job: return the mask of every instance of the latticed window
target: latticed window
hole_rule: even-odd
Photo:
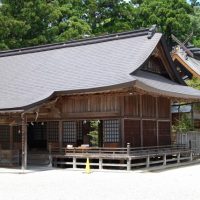
[[[67,122],[63,122],[63,142],[70,143],[75,143],[76,141],[77,136],[76,133],[77,128],[76,123],[77,122],[71,121],[65,121]]]
[[[77,124],[77,140],[82,140],[83,139],[82,126],[82,121],[78,121]]]
[[[20,126],[13,126],[13,142],[21,142],[22,136],[22,130]]]
[[[10,140],[10,133],[9,135],[10,131],[10,127],[6,125],[0,125],[0,142],[9,142]]]
[[[115,119],[117,120],[104,120],[103,123],[103,141],[106,143],[115,143],[119,142],[120,137],[119,128],[119,120]]]
[[[59,138],[59,122],[57,121],[51,121],[47,122],[47,137],[49,142],[58,142]]]

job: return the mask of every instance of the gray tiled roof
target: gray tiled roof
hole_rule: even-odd
[[[200,91],[187,86],[184,86],[174,82],[162,76],[148,72],[140,71],[139,70],[136,74],[135,79],[137,79],[136,84],[136,86],[140,87],[149,91],[157,93],[171,97],[187,99],[199,99],[200,101]]]
[[[17,53],[15,52],[10,54],[0,53],[0,109],[14,109],[24,107],[35,103],[49,97],[53,93],[57,91],[71,91],[96,88],[107,87],[119,84],[138,81],[145,84],[149,84],[149,87],[157,88],[160,87],[159,91],[166,92],[170,91],[172,88],[171,96],[176,95],[176,92],[181,93],[177,95],[184,96],[190,93],[190,97],[198,98],[200,97],[200,93],[190,88],[177,85],[174,87],[173,82],[168,82],[162,78],[155,80],[150,77],[135,76],[131,76],[130,73],[138,69],[148,58],[160,40],[162,35],[157,33],[150,39],[148,39],[146,34],[133,34],[129,34],[124,36],[113,36],[111,39],[101,40],[96,39],[86,43],[82,42],[71,45],[63,44],[57,48],[42,50],[33,51],[32,53],[26,51]]]

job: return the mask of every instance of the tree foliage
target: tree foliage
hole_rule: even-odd
[[[86,20],[92,29],[93,34],[111,33],[130,30],[134,28],[134,19],[135,21],[134,12],[135,8],[129,3],[123,0],[99,0],[101,1],[93,0],[86,0],[85,3],[85,8],[84,12]]]
[[[5,46],[7,48],[12,48],[30,46],[68,40],[80,38],[87,34],[90,34],[91,30],[90,26],[81,18],[79,11],[79,6],[81,9],[80,1],[72,0],[48,0],[50,1],[42,0],[5,0],[0,10],[0,31],[4,33],[0,36],[1,42],[1,46]],[[4,27],[8,27],[7,31]],[[11,38],[11,42],[9,41]]]
[[[143,27],[149,27],[153,24],[157,24],[160,31],[164,33],[170,45],[171,41],[171,34],[175,35],[180,39],[184,39],[186,34],[190,33],[193,28],[194,32],[194,43],[199,45],[200,25],[199,27],[200,15],[198,6],[200,2],[193,0],[190,5],[186,0],[134,0],[130,1],[120,0],[2,0],[3,3],[0,7],[0,49],[7,49],[18,48],[37,45],[41,44],[52,43],[87,37],[87,36],[118,32],[136,29]]]
[[[192,30],[194,34],[193,40],[193,44],[198,47],[200,47],[200,7],[195,7],[193,8],[194,12],[193,15],[190,15],[191,20]]]
[[[200,79],[198,78],[194,78],[192,79],[187,81],[187,85],[189,85],[189,86],[194,88],[200,90]]]
[[[190,0],[191,5],[192,7],[199,6],[200,6],[200,4],[199,0]]]
[[[189,14],[192,13],[192,9],[190,5],[184,0],[144,0],[140,1],[136,0],[132,0],[133,5],[138,6],[137,13],[137,28],[142,27],[148,27],[153,24],[157,24],[158,26],[160,31],[165,34],[166,38],[169,43],[172,43],[171,37],[171,33],[172,34],[176,35],[180,39],[186,35],[191,29],[190,19]]]

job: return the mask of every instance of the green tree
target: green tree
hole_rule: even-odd
[[[187,114],[183,113],[185,114],[182,114],[180,120],[177,120],[175,125],[172,126],[173,131],[175,131],[181,133],[185,133],[189,131],[193,130],[193,126],[191,116],[190,118]]]
[[[200,6],[200,4],[199,0],[190,0],[191,5],[192,7],[199,6]]]
[[[194,78],[190,80],[189,80],[186,82],[188,86],[192,87],[196,89],[200,90],[200,79],[198,78]]]
[[[176,36],[181,39],[184,38],[185,34],[188,34],[191,30],[191,26],[189,14],[192,13],[192,9],[190,5],[185,1],[187,0],[149,0],[137,1],[133,0],[132,2],[133,6],[134,6],[138,7],[137,12],[137,16],[136,22],[137,28],[144,27],[148,27],[153,24],[157,24],[160,31],[165,34],[167,40],[169,44],[172,44],[171,34],[177,35]]]
[[[4,0],[2,5],[0,9],[0,20],[1,26],[0,30],[3,34],[0,39],[1,39],[1,47],[6,48],[11,48],[31,46],[62,41],[66,41],[70,39],[75,39],[84,37],[86,34],[90,34],[91,30],[90,26],[80,17],[78,6],[81,8],[81,1],[75,0],[48,0],[50,1],[42,0]]]
[[[200,47],[200,7],[195,7],[193,8],[194,12],[191,16],[190,14],[191,22],[191,24],[194,36],[193,37],[193,44],[198,47]]]
[[[90,121],[90,126],[91,130],[88,134],[88,135],[90,138],[90,142],[91,146],[96,147],[98,147],[99,143],[99,135],[98,130],[99,132],[98,128],[99,130],[99,125],[100,121],[98,120],[94,120]]]
[[[85,19],[92,28],[92,34],[112,33],[130,30],[134,28],[134,22],[135,18],[134,13],[135,9],[131,4],[126,1],[122,0],[98,0],[100,1],[94,0],[85,0],[84,3],[85,8],[83,12],[83,15]]]

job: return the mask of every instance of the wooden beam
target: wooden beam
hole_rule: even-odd
[[[62,118],[85,118],[83,119],[91,118],[106,117],[120,117],[120,112],[118,111],[114,112],[86,112],[78,113],[80,112],[74,113],[70,113],[62,114]]]

